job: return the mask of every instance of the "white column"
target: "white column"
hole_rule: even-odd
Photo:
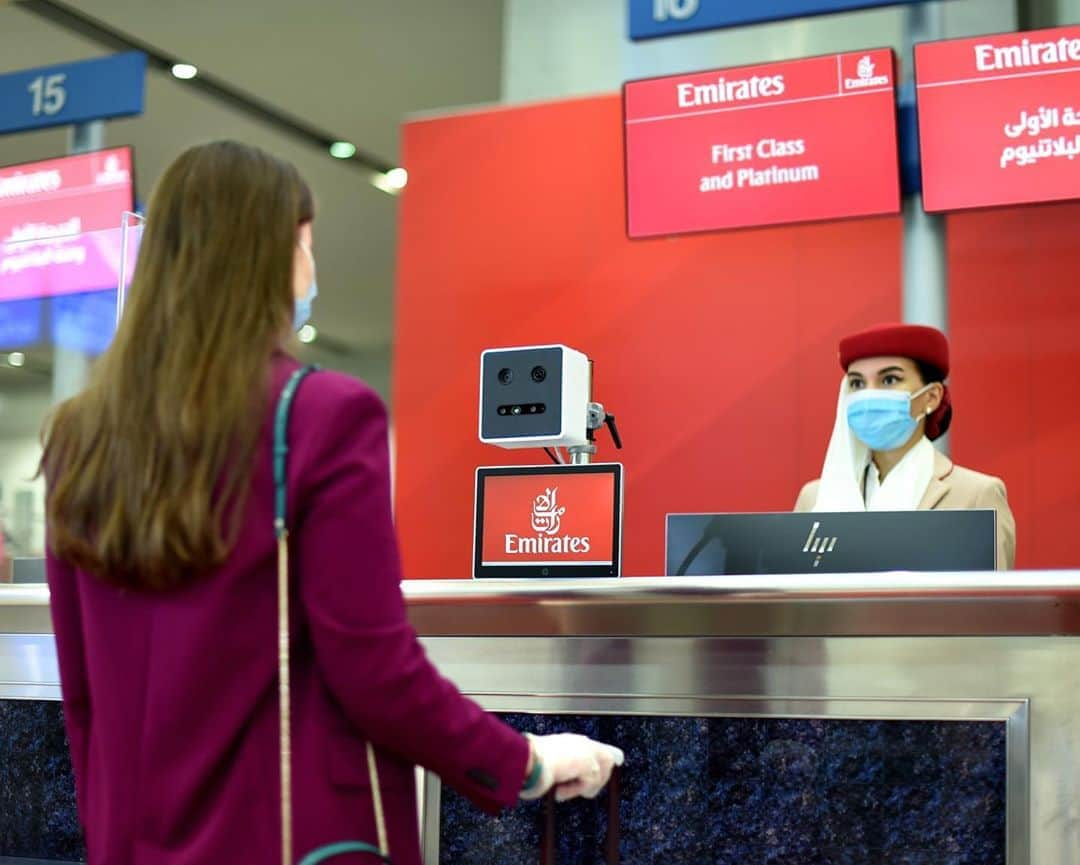
[[[922,195],[912,195],[905,200],[902,269],[902,317],[905,322],[930,325],[948,332],[948,295],[944,216],[924,213]],[[914,4],[907,7],[904,38],[904,49],[900,64],[905,82],[913,80],[913,45],[918,42],[940,39],[945,37],[944,16],[941,2]]]

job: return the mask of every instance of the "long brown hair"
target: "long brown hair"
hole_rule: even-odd
[[[60,558],[111,583],[125,587],[162,590],[184,584],[223,563],[232,546],[250,481],[253,451],[265,415],[270,356],[287,335],[293,307],[293,267],[298,225],[313,218],[311,194],[295,167],[256,148],[222,140],[188,149],[164,173],[151,197],[139,255],[121,321],[111,345],[98,362],[85,391],[56,407],[43,434],[50,550]]]

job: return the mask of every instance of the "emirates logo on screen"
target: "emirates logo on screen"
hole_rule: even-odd
[[[889,75],[875,75],[876,65],[870,55],[865,55],[857,62],[857,78],[848,77],[844,79],[845,90],[854,90],[872,87],[888,86],[890,82]]]
[[[568,509],[558,503],[558,487],[550,487],[534,497],[530,518],[530,524],[535,535],[531,536],[509,532],[505,534],[505,554],[510,555],[530,556],[549,554],[577,553],[581,554],[590,552],[592,545],[591,539],[586,536],[561,535],[562,519]]]
[[[115,185],[128,183],[130,175],[129,171],[121,167],[120,158],[114,154],[110,154],[105,160],[104,166],[103,170],[97,173],[95,177],[95,185]]]
[[[532,529],[539,534],[557,535],[560,530],[562,516],[567,508],[558,506],[557,501],[558,488],[547,488],[544,493],[537,496],[534,501],[531,520]]]

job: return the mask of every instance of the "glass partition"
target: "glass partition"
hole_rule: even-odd
[[[44,555],[44,484],[36,472],[40,456],[40,431],[50,407],[76,393],[85,385],[96,358],[104,352],[114,335],[121,300],[130,281],[142,229],[142,216],[117,213],[117,228],[0,243],[0,537],[0,581],[13,580],[13,560],[37,557]]]

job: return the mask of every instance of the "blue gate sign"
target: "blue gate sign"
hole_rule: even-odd
[[[772,21],[866,8],[916,3],[924,0],[629,0],[630,39],[637,40]]]
[[[0,76],[0,134],[78,123],[107,118],[142,114],[144,105],[146,55],[140,52],[125,52],[108,57],[19,71]]]

